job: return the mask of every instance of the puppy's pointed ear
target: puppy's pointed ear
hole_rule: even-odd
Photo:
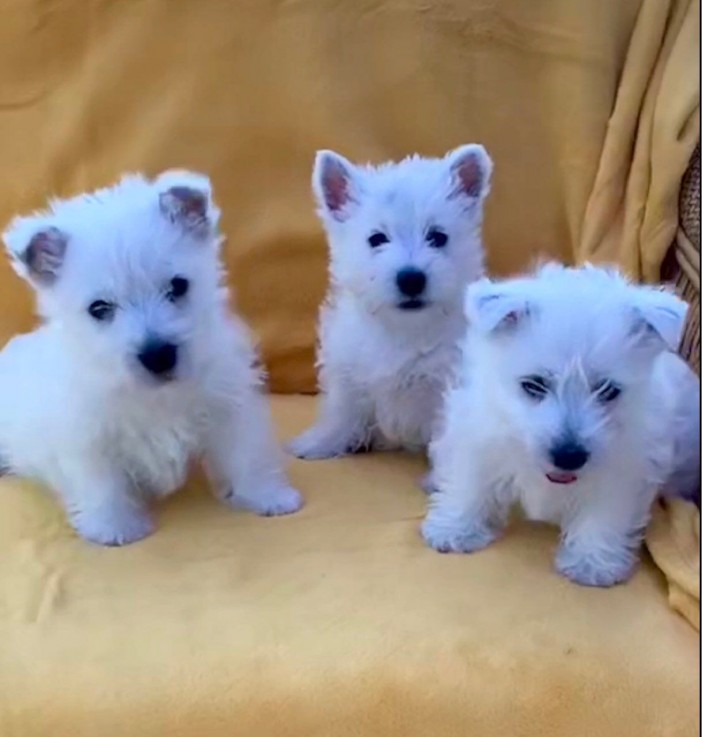
[[[493,166],[492,161],[485,148],[478,144],[466,144],[448,153],[445,158],[449,167],[451,181],[450,198],[464,197],[471,201],[483,200],[489,193]]]
[[[155,182],[159,198],[159,206],[162,214],[185,231],[197,238],[206,238],[214,232],[218,224],[220,212],[212,200],[212,186],[209,178],[202,174],[181,170],[171,170],[161,174]]]
[[[347,219],[353,206],[358,203],[360,194],[359,175],[358,168],[342,156],[332,151],[317,151],[314,165],[312,183],[315,196],[323,214],[328,215],[339,223]]]
[[[636,294],[634,308],[634,322],[633,333],[643,341],[652,341],[661,349],[678,350],[682,339],[688,307],[687,303],[671,292],[663,289],[648,287],[634,287]]]
[[[475,327],[486,334],[511,329],[515,327],[529,315],[530,308],[526,297],[510,283],[495,283],[486,278],[472,284],[467,287],[464,304],[465,314],[471,327]]]
[[[18,274],[38,287],[45,287],[53,285],[59,276],[64,260],[68,243],[68,235],[40,217],[16,217],[2,235],[14,269]]]

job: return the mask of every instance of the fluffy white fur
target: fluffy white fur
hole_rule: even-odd
[[[466,325],[462,305],[465,285],[483,274],[481,231],[484,201],[489,191],[492,164],[483,146],[473,144],[460,147],[439,160],[415,156],[376,167],[355,165],[334,152],[319,152],[314,166],[313,187],[330,246],[330,292],[320,315],[318,364],[323,395],[320,416],[314,426],[290,444],[292,453],[310,459],[328,458],[363,449],[425,448],[429,440],[448,376],[460,355],[459,341]],[[426,286],[415,296],[402,293],[397,276],[409,270],[424,277]]]
[[[292,513],[302,505],[299,493],[288,485],[274,437],[254,350],[245,326],[229,311],[220,260],[219,216],[207,177],[184,171],[167,171],[152,182],[139,175],[126,176],[114,186],[64,201],[52,201],[47,211],[14,219],[3,236],[15,270],[35,288],[43,325],[31,333],[13,338],[0,354],[0,468],[43,481],[59,494],[72,525],[87,541],[115,546],[139,540],[153,531],[148,502],[173,491],[183,483],[190,460],[200,455],[217,496],[228,504],[266,515]],[[178,359],[172,369],[155,376],[139,358],[146,346],[175,345]]]
[[[699,380],[676,354],[687,308],[676,296],[660,289],[632,285],[616,272],[589,266],[576,269],[547,264],[533,276],[495,283],[484,279],[468,289],[466,303],[469,326],[460,384],[447,393],[443,427],[430,449],[435,490],[422,532],[429,545],[442,552],[471,552],[487,546],[502,532],[511,504],[520,502],[528,518],[560,524],[562,536],[555,563],[559,572],[582,585],[609,586],[625,580],[632,574],[652,503],[661,485],[676,485],[678,494],[693,491],[683,487],[699,482]],[[578,468],[556,468],[554,459],[564,443],[585,453]],[[536,377],[543,377],[547,389],[541,393]]]

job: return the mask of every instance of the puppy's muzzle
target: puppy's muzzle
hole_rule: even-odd
[[[403,296],[410,298],[418,298],[423,294],[426,288],[427,280],[426,274],[421,270],[414,268],[404,268],[399,271],[396,276],[396,281],[398,289]]]
[[[411,267],[400,269],[396,276],[396,286],[402,297],[399,303],[399,307],[404,310],[415,310],[423,308],[426,303],[424,297],[427,285],[427,277],[424,271]]]
[[[142,366],[151,374],[162,380],[168,380],[172,378],[178,361],[178,346],[169,342],[157,340],[151,340],[144,344],[137,357]]]
[[[550,454],[550,458],[555,468],[563,471],[572,472],[580,470],[589,460],[590,452],[577,442],[567,441],[551,447]]]

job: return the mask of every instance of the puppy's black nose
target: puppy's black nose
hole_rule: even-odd
[[[421,295],[425,291],[427,280],[426,274],[422,271],[416,268],[408,267],[400,270],[396,276],[396,283],[399,290],[403,295],[411,298],[415,298]]]
[[[581,469],[589,459],[590,453],[578,443],[571,441],[555,445],[550,452],[551,461],[556,468],[566,471],[575,471]]]
[[[178,350],[176,345],[168,342],[156,341],[152,341],[145,344],[142,350],[138,355],[139,362],[151,373],[158,376],[165,374],[173,370],[176,367]]]

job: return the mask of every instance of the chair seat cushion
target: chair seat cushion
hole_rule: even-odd
[[[291,476],[308,500],[304,511],[291,517],[266,519],[221,508],[198,479],[158,508],[158,532],[141,543],[122,548],[96,548],[76,538],[53,499],[28,483],[5,478],[0,486],[0,733],[5,737],[423,737],[477,736],[690,737],[698,731],[699,635],[669,608],[662,576],[647,559],[629,584],[609,590],[583,589],[558,577],[551,566],[558,533],[551,528],[518,522],[499,543],[474,556],[442,556],[424,547],[417,530],[427,501],[416,483],[424,469],[422,459],[378,454],[326,462],[291,464]],[[313,420],[314,398],[274,398],[274,412],[286,438]]]

